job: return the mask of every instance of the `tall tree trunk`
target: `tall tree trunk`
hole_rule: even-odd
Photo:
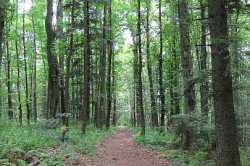
[[[23,18],[23,37],[22,35],[23,43],[23,52],[24,62],[25,78],[25,92],[26,98],[25,98],[27,113],[27,121],[29,125],[30,123],[30,118],[31,114],[30,114],[29,93],[28,75],[28,71],[27,58],[26,41],[25,40],[25,16],[24,12],[22,16]]]
[[[137,12],[138,20],[137,24],[138,40],[138,75],[137,73],[138,81],[138,98],[139,110],[137,111],[140,111],[140,116],[141,122],[140,120],[141,126],[141,136],[145,136],[145,118],[143,104],[143,92],[142,87],[143,89],[142,80],[142,50],[141,33],[141,4],[140,0],[138,0],[138,14]]]
[[[8,115],[10,120],[12,120],[14,116],[12,106],[13,105],[12,100],[12,90],[11,75],[11,54],[9,48],[9,42],[7,39],[6,43],[7,61],[7,81],[8,97]]]
[[[21,80],[20,75],[20,67],[19,52],[19,48],[18,41],[17,38],[15,42],[16,52],[16,56],[17,60],[16,58],[17,64],[17,85],[18,101],[18,112],[19,110],[18,114],[19,124],[21,127],[23,123],[22,117],[23,118],[22,104],[21,99],[21,83],[20,78]],[[17,37],[19,36],[18,31],[18,5],[19,7],[18,2],[18,0],[16,0],[16,30],[15,28]]]
[[[174,82],[173,80],[174,86],[174,111],[175,109],[174,114],[176,115],[180,114],[180,102],[178,90],[179,89],[178,86],[179,86],[178,83],[179,82],[178,79],[178,74],[179,76],[178,72],[180,67],[179,64],[180,59],[177,53],[175,47],[176,49],[176,39],[174,36],[174,41],[173,45],[174,49],[173,53],[174,57]]]
[[[202,22],[201,27],[201,48],[200,61],[201,79],[200,93],[201,97],[201,110],[204,116],[206,116],[206,120],[208,120],[208,99],[209,86],[208,85],[208,77],[207,58],[206,41],[206,25],[204,21],[205,19],[205,14],[206,8],[203,0],[200,0],[201,12],[201,18]]]
[[[55,38],[55,33],[53,30],[52,22],[53,16],[53,0],[47,0],[47,14],[45,22],[46,27],[47,39],[47,51],[48,69],[49,67],[48,76],[48,86],[47,105],[47,118],[55,118],[59,102],[59,95],[60,90],[59,85],[59,73],[58,62],[57,58],[54,54],[53,50]]]
[[[133,61],[133,76],[134,82],[133,93],[134,101],[133,99],[134,110],[133,123],[134,121],[134,126],[135,128],[137,124],[137,127],[139,127],[141,123],[140,108],[139,104],[138,100],[139,102],[138,80],[138,45],[137,41],[138,42],[135,35],[132,34],[133,38],[133,46],[134,44],[133,52],[134,56]]]
[[[232,73],[233,79],[233,90],[234,104],[235,112],[238,112],[240,116],[236,116],[237,125],[241,126],[239,127],[237,131],[238,131],[238,139],[240,140],[239,144],[244,143],[243,138],[243,131],[245,127],[244,126],[244,119],[246,119],[243,112],[243,114],[242,115],[241,108],[241,99],[239,86],[241,77],[240,69],[241,67],[241,61],[240,63],[241,56],[238,51],[239,51],[239,27],[240,7],[240,1],[236,1],[235,4],[235,10],[232,9],[232,15],[229,21],[230,23],[234,25],[230,31],[230,36],[232,39],[231,45],[232,67],[234,72]]]
[[[171,107],[170,116],[168,124],[169,126],[173,124],[173,116],[176,115],[180,114],[179,94],[178,91],[178,79],[179,61],[179,57],[176,50],[176,38],[174,33],[173,37],[172,52],[173,60],[172,58],[171,69],[170,78],[171,82],[170,93],[171,101],[170,101],[172,106]],[[176,25],[176,22],[173,23]]]
[[[34,122],[37,122],[38,115],[37,114],[37,38],[36,33],[35,22],[34,15],[32,15],[32,27],[34,36],[33,39],[33,51],[34,57],[33,68],[33,72],[32,76],[33,74],[32,80],[33,84],[33,88],[32,92],[33,91],[32,95],[33,99],[33,114]],[[34,2],[32,0],[32,6],[34,6]]]
[[[69,51],[67,55],[66,62],[66,68],[65,85],[65,104],[66,112],[70,113],[70,108],[69,104],[70,98],[70,76],[71,60],[74,54],[74,35],[73,30],[71,30],[69,42]],[[72,0],[71,13],[71,28],[73,29],[75,22],[75,0]],[[68,118],[66,123],[68,124]],[[73,99],[73,96],[72,97]]]
[[[63,35],[63,28],[61,24],[62,24],[63,18],[63,0],[58,0],[57,11],[57,29],[59,44],[59,65],[60,71],[62,71],[64,73],[64,64],[65,58],[63,45],[60,43],[64,42],[64,40],[61,36]],[[62,123],[63,125],[68,126],[67,119],[67,114],[66,116],[67,111],[65,97],[65,78],[64,74],[63,74],[60,74],[60,105],[62,117]]]
[[[111,32],[112,26],[112,0],[109,0],[108,9],[109,30],[108,33],[109,40],[108,41],[108,66],[107,83],[107,109],[106,124],[106,128],[109,129],[110,127],[110,120],[112,105],[112,84],[111,80],[112,68],[112,52],[113,54],[112,45],[112,30]]]
[[[4,22],[5,13],[5,9],[4,5],[1,4],[0,7],[0,78],[1,76],[2,66],[3,50],[3,46],[4,32],[4,28],[5,20]],[[2,84],[0,81],[0,119],[2,115],[2,94],[1,96],[2,92]]]
[[[165,130],[164,129],[165,121],[165,91],[163,83],[163,68],[162,70],[163,64],[163,44],[162,27],[162,2],[163,1],[159,0],[159,25],[160,33],[159,31],[160,37],[160,50],[158,59],[159,69],[158,67],[159,73],[159,84],[160,100],[160,107],[161,115],[160,120],[161,131]]]
[[[151,122],[153,127],[158,127],[158,116],[156,104],[156,100],[154,88],[153,77],[152,67],[152,63],[150,55],[150,23],[149,19],[150,15],[150,8],[151,4],[150,0],[147,0],[147,19],[146,33],[147,43],[146,47],[147,61],[148,79],[149,79],[150,92],[151,110]]]
[[[108,6],[106,1],[104,1],[104,6],[103,10],[104,14],[103,21],[103,28],[102,47],[102,51],[100,59],[100,69],[99,73],[100,79],[100,98],[99,113],[99,117],[98,121],[100,121],[98,126],[96,127],[101,128],[102,128],[104,123],[105,118],[106,100],[106,57],[107,39],[107,6]]]
[[[113,48],[112,48],[112,53],[113,51],[112,55],[112,88],[111,92],[112,90],[112,96],[113,94],[112,99],[113,106],[112,113],[112,123],[115,127],[116,125],[117,119],[116,115],[117,117],[116,112],[116,85],[115,87],[116,83],[116,73],[115,60],[115,56]],[[111,41],[112,43],[112,47],[113,47],[113,41]],[[112,37],[111,40],[113,40]],[[111,32],[112,34],[112,31]]]
[[[227,1],[215,0],[209,0],[209,10],[208,8],[210,25],[211,43],[212,65],[212,73],[213,95],[214,99],[215,119],[216,146],[217,155],[217,159],[216,164],[219,166],[239,166],[241,165],[238,146],[237,139],[236,122],[235,118],[233,98],[232,79],[230,68],[229,43],[228,34],[227,13],[227,9],[226,9],[228,5]]]
[[[84,96],[83,101],[83,117],[82,122],[83,120],[82,127],[82,133],[84,134],[86,133],[87,119],[88,121],[87,115],[88,117],[88,112],[90,112],[90,72],[90,62],[91,58],[90,51],[90,37],[89,22],[90,24],[89,15],[89,2],[90,1],[86,0],[84,2],[84,87],[83,91]]]
[[[190,21],[188,10],[188,1],[186,0],[180,0],[178,4],[179,25],[180,31],[180,37],[181,57],[181,61],[183,73],[184,81],[184,113],[188,115],[189,114],[193,112],[195,108],[195,94],[194,85],[192,77],[192,59],[190,41],[189,31]],[[189,129],[187,129],[184,134],[183,147],[183,149],[187,149],[190,148],[191,143],[192,139],[190,134]]]

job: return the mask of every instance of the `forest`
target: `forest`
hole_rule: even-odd
[[[0,165],[19,166],[74,166],[78,165],[95,166],[172,166],[250,166],[250,0],[244,0],[0,0]]]

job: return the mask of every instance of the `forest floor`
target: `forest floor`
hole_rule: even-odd
[[[116,134],[110,135],[105,137],[101,142],[97,150],[97,152],[95,156],[85,156],[86,158],[87,159],[83,161],[82,165],[89,166],[171,166],[170,162],[165,159],[158,154],[139,145],[133,140],[133,133],[127,129],[119,129]]]

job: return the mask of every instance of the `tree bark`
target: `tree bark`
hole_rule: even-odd
[[[33,72],[32,76],[33,75],[32,79],[33,85],[33,91],[32,89],[33,93],[32,95],[33,99],[33,114],[34,122],[37,122],[38,115],[37,114],[37,38],[36,33],[35,22],[34,15],[32,15],[32,27],[34,35],[33,40],[33,51],[34,57],[33,68]],[[32,0],[32,6],[34,6],[34,2]]]
[[[110,127],[110,121],[112,105],[112,84],[111,80],[112,68],[112,58],[113,54],[112,45],[112,26],[112,0],[109,0],[108,7],[108,17],[109,25],[108,35],[109,39],[107,45],[108,43],[108,66],[107,83],[107,109],[106,124],[106,128],[109,129]]]
[[[24,62],[25,78],[25,92],[26,98],[25,98],[27,113],[27,120],[28,124],[30,124],[30,120],[31,114],[30,108],[29,91],[28,74],[27,56],[26,44],[25,37],[25,15],[24,12],[22,16],[23,18],[23,34],[22,38],[23,44],[23,52]]]
[[[12,99],[12,90],[11,75],[11,54],[9,48],[9,43],[7,39],[6,43],[7,55],[7,74],[6,72],[7,76],[7,84],[8,100],[8,115],[10,120],[12,120],[14,117],[14,113],[12,107],[13,106]]]
[[[162,2],[163,1],[159,0],[159,25],[160,33],[159,31],[160,37],[160,42],[159,40],[160,46],[160,50],[158,58],[158,62],[159,66],[158,68],[159,72],[159,83],[160,101],[160,107],[161,115],[160,120],[161,131],[164,131],[165,119],[165,89],[163,83],[163,68],[162,70],[163,64],[163,44],[162,27]]]
[[[70,104],[69,106],[70,98],[70,88],[70,76],[71,60],[74,54],[74,36],[73,29],[75,22],[75,0],[72,0],[71,13],[71,30],[69,42],[69,51],[67,55],[66,62],[66,68],[65,85],[65,102],[66,112],[70,112]],[[67,122],[68,124],[68,119]]]
[[[49,67],[48,76],[48,85],[47,104],[47,118],[55,118],[56,116],[58,106],[59,102],[59,95],[60,90],[59,85],[59,73],[58,62],[57,58],[54,54],[53,50],[55,39],[55,33],[53,30],[52,22],[53,16],[53,0],[47,0],[47,14],[45,22],[46,27],[47,39],[47,51],[48,69]]]
[[[21,80],[20,75],[20,68],[19,51],[18,40],[16,40],[15,43],[16,50],[17,66],[17,85],[18,101],[18,108],[19,114],[18,112],[19,125],[22,126],[23,122],[22,118],[23,118],[22,104],[21,99],[21,83],[20,78]],[[18,31],[18,0],[16,0],[16,18],[17,16],[16,21],[16,33],[17,37],[19,36]]]
[[[1,72],[2,70],[2,66],[3,50],[3,46],[4,32],[5,20],[4,22],[5,13],[5,9],[4,5],[1,4],[0,7],[0,78],[2,74]],[[2,96],[1,94],[0,97],[0,118],[2,115]],[[2,83],[0,83],[0,93],[3,94],[1,93],[2,91]]]
[[[209,80],[208,75],[207,59],[206,40],[206,25],[204,21],[205,19],[205,14],[206,8],[203,0],[200,0],[201,12],[201,21],[202,19],[201,27],[201,49],[200,62],[201,80],[200,90],[201,100],[201,110],[203,114],[206,118],[207,121],[208,119],[208,110],[209,112],[208,103],[208,94],[209,90],[208,81]]]
[[[158,127],[158,117],[156,101],[155,93],[154,88],[153,76],[152,67],[152,63],[150,55],[150,24],[149,20],[150,14],[150,8],[151,4],[150,0],[147,0],[147,16],[146,23],[147,21],[146,32],[147,43],[146,47],[147,61],[147,67],[150,90],[150,94],[151,108],[151,122],[153,127]]]
[[[230,68],[229,43],[228,33],[227,14],[227,1],[215,0],[208,0],[209,7],[208,11],[209,13],[209,17],[211,41],[212,67],[212,76],[213,94],[214,100],[215,118],[215,122],[216,144],[217,158],[216,165],[221,166],[239,166],[241,165],[238,146],[237,139],[236,122],[235,118],[233,98],[232,79]]]
[[[188,115],[187,116],[194,111],[195,107],[195,93],[193,81],[192,70],[192,59],[190,41],[189,31],[190,21],[188,10],[188,1],[186,0],[180,0],[178,4],[178,15],[179,19],[180,37],[181,57],[181,61],[183,73],[184,83],[184,113]],[[191,145],[191,141],[192,141],[191,135],[189,129],[184,132],[184,136],[183,145],[182,144],[183,149],[189,149]]]
[[[89,20],[89,2],[90,1],[86,0],[84,2],[84,87],[83,92],[84,96],[83,101],[83,117],[82,122],[83,120],[82,127],[82,133],[85,134],[86,132],[87,120],[88,112],[90,112],[90,73],[90,61],[91,57],[90,52],[90,39]]]
[[[112,96],[113,94],[112,99],[113,106],[112,113],[112,123],[115,127],[116,125],[117,119],[116,115],[117,117],[116,112],[116,85],[115,87],[116,83],[116,69],[115,60],[115,56],[113,48],[112,49],[112,88],[111,92],[112,90]],[[112,48],[113,46],[113,37],[111,36],[112,44]],[[111,31],[111,35],[112,35],[112,29]]]
[[[138,98],[139,110],[138,110],[140,113],[141,133],[140,134],[141,136],[145,136],[145,118],[143,104],[143,92],[142,87],[143,89],[142,80],[142,50],[141,33],[141,4],[140,0],[138,0],[138,12],[137,14],[138,18],[137,23],[138,47],[138,75],[137,73],[138,81]]]
[[[103,26],[102,47],[102,51],[100,59],[100,68],[99,72],[100,82],[100,97],[99,112],[99,116],[98,120],[99,122],[97,127],[100,128],[102,128],[104,124],[105,119],[106,101],[106,65],[107,41],[107,6],[108,6],[106,1],[102,2],[104,3],[103,14],[104,12],[103,21]]]
[[[63,28],[61,24],[63,20],[63,0],[58,0],[57,9],[57,34],[59,42],[59,61],[59,65],[60,71],[64,72],[65,57],[63,45],[60,43],[65,42],[63,38],[62,39],[63,32]],[[68,126],[68,118],[66,112],[67,114],[65,91],[65,75],[63,74],[60,74],[60,104],[62,119],[62,124],[66,126]]]

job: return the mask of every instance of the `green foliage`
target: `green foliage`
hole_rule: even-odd
[[[210,155],[206,152],[201,150],[195,151],[185,151],[181,149],[172,149],[173,145],[176,141],[175,135],[168,132],[166,132],[160,133],[160,132],[150,128],[148,128],[145,137],[141,137],[138,129],[134,129],[136,133],[134,137],[137,142],[147,147],[155,150],[160,151],[161,154],[171,161],[173,166],[186,166],[184,165],[195,166],[214,165],[214,164],[213,160],[209,160]]]
[[[157,149],[165,147],[170,146],[174,138],[172,134],[168,133],[161,133],[158,131],[151,129],[147,129],[146,135],[145,137],[141,137],[138,129],[137,133],[136,135],[135,133],[134,139],[139,143],[143,145],[152,149]]]
[[[54,129],[58,128],[60,124],[60,120],[58,119],[43,119],[41,122],[41,127],[43,127],[45,129]]]
[[[70,126],[66,137],[66,142],[62,144],[61,141],[61,136],[62,132],[60,128],[52,129],[47,129],[43,126],[44,120],[37,124],[33,124],[29,126],[22,126],[24,127],[17,126],[13,123],[8,121],[1,121],[0,124],[1,131],[0,136],[0,165],[27,165],[30,161],[30,160],[27,154],[31,154],[31,156],[34,156],[40,160],[40,165],[44,166],[51,165],[66,165],[64,160],[67,160],[74,164],[77,160],[77,152],[88,153],[92,155],[95,154],[95,150],[100,141],[102,137],[108,134],[116,131],[115,127],[108,131],[104,130],[97,130],[92,127],[89,128],[86,135],[82,135],[78,132],[81,131],[79,127],[75,125]]]
[[[192,138],[195,142],[196,145],[198,149],[207,150],[209,149],[208,141],[206,141],[207,136],[210,135],[212,138],[214,133],[214,128],[212,124],[208,123],[205,116],[201,116],[203,115],[200,113],[194,113],[196,112],[189,114],[181,114],[173,116],[173,118],[174,124],[170,127],[171,131],[175,134],[176,140],[175,138],[175,143],[180,144],[181,144],[182,140],[181,139],[181,135],[186,132],[187,132],[191,133],[192,137]]]
[[[87,130],[87,134],[85,135],[81,135],[81,133],[79,133],[80,129],[70,129],[69,132],[69,142],[71,142],[75,148],[81,152],[91,154],[89,155],[94,155],[96,151],[96,147],[99,143],[101,138],[108,134],[113,132],[117,129],[113,128],[112,127],[109,131],[103,130],[99,130],[95,129],[92,127],[91,127]]]
[[[242,166],[249,166],[250,164],[250,148],[248,147],[249,148],[244,148],[240,150],[241,158]]]
[[[200,151],[195,152],[193,153],[189,151],[185,151],[178,149],[174,149],[172,150],[167,150],[164,152],[167,158],[170,159],[173,165],[174,166],[187,166],[185,165],[194,166],[205,166],[203,165],[210,166],[214,165],[216,164],[212,161],[208,160],[207,161],[208,153]]]

